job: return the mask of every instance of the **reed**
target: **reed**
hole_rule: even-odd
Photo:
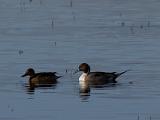
[[[73,1],[71,0],[70,3],[70,7],[73,7]]]
[[[51,17],[51,27],[53,31],[54,27],[54,23],[55,25],[54,18],[55,17]]]

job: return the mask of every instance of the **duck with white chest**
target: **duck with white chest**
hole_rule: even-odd
[[[79,77],[79,81],[80,85],[88,83],[86,84],[91,85],[104,85],[110,83],[117,83],[116,78],[117,78],[121,75],[127,72],[128,70],[125,71],[120,73],[114,72],[90,72],[90,67],[87,63],[83,63],[79,65],[79,71],[82,71],[83,72],[81,76]]]

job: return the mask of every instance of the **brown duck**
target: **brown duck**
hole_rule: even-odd
[[[56,72],[45,72],[35,73],[34,69],[32,68],[30,68],[26,70],[25,74],[20,77],[22,77],[29,76],[30,78],[29,79],[29,83],[32,87],[35,86],[33,87],[44,86],[48,86],[54,84],[58,83],[57,82],[57,79],[61,77],[62,76],[56,76]]]

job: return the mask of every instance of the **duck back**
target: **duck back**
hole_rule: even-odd
[[[90,72],[87,77],[86,79],[88,80],[90,85],[103,85],[109,83],[116,83],[115,79],[117,78],[116,74],[114,73],[99,72]]]
[[[55,75],[55,72],[44,72],[42,73],[37,73],[32,77],[30,79],[30,84],[34,84],[35,86],[42,85],[46,85],[53,84],[57,83],[57,80],[59,77]]]

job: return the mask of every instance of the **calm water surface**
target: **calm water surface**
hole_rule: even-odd
[[[0,107],[0,120],[88,120],[149,120],[160,120],[160,55],[160,12],[160,1],[156,0],[79,0],[0,0],[0,89],[0,94],[1,98]],[[91,65],[92,71],[115,71],[120,72],[127,69],[132,69],[118,79],[118,84],[114,86],[108,86],[104,88],[92,88],[89,96],[80,96],[78,80],[80,73],[76,74],[72,74],[81,62],[86,62]],[[33,67],[37,72],[44,71],[55,71],[64,76],[55,87],[47,88],[38,88],[33,92],[29,92],[26,87],[27,82],[27,78],[20,77],[28,67]]]

